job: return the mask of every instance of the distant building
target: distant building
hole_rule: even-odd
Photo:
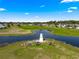
[[[62,28],[64,28],[68,25],[66,24],[58,24],[57,27]]]
[[[43,26],[48,26],[48,24],[40,24]]]
[[[79,29],[79,24],[74,25],[76,26],[76,29]]]
[[[0,24],[0,28],[5,28],[6,26],[7,25]]]
[[[28,24],[29,26],[33,26],[33,24]]]
[[[76,27],[76,29],[79,29],[79,27]]]

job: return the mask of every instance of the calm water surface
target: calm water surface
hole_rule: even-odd
[[[57,40],[62,41],[68,44],[72,44],[71,45],[79,47],[79,37],[75,37],[67,36],[60,36],[52,34],[48,31],[46,30],[40,30],[36,31],[33,31],[33,34],[29,35],[19,36],[0,36],[0,44],[5,43],[12,43],[17,41],[30,40],[35,40],[39,38],[40,33],[43,33],[44,38],[47,39],[48,39],[48,38]]]

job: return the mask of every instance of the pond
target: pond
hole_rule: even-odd
[[[11,43],[19,41],[28,40],[35,40],[39,38],[40,33],[43,33],[44,39],[48,39],[48,38],[57,40],[62,41],[65,43],[70,44],[74,46],[75,46],[79,47],[79,37],[66,36],[62,36],[51,34],[49,31],[45,30],[36,30],[38,31],[33,31],[33,34],[21,36],[0,36],[0,44],[7,43]]]

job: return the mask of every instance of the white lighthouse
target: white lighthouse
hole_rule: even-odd
[[[43,41],[43,35],[44,34],[40,33],[39,42],[42,43]]]

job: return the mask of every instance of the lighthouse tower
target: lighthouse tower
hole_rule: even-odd
[[[43,41],[43,35],[44,34],[40,33],[39,42],[42,43]]]

